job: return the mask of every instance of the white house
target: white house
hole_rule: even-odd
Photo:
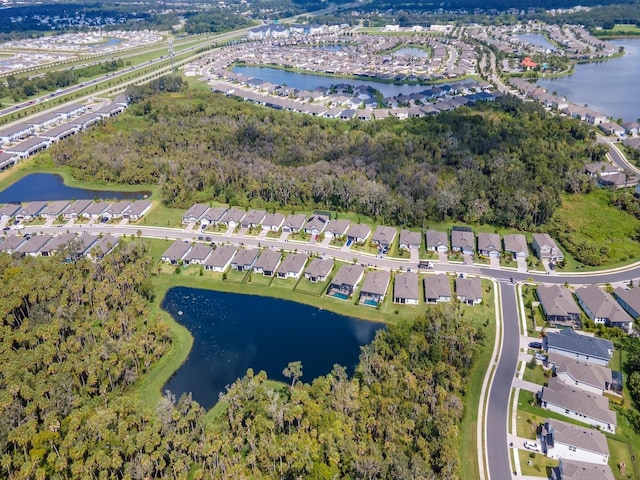
[[[555,459],[567,459],[606,465],[609,460],[609,450],[606,436],[598,430],[575,425],[561,421],[548,419],[543,427],[541,436],[542,442],[542,448],[547,457]]]

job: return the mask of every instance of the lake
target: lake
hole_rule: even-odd
[[[547,50],[555,51],[554,45],[549,42],[543,34],[526,33],[528,34],[517,34],[516,36],[521,40],[530,44],[541,47]]]
[[[316,377],[329,373],[335,364],[344,365],[352,373],[360,353],[359,347],[370,342],[384,325],[346,317],[313,307],[279,299],[174,286],[167,293],[161,306],[192,333],[194,344],[186,361],[163,387],[179,397],[182,393],[191,392],[195,400],[208,410],[217,402],[219,394],[251,367],[256,373],[263,369],[271,379],[286,381],[281,372],[292,361],[301,361],[303,369],[302,381],[309,383]]]
[[[403,47],[399,49],[392,52],[392,56],[404,56],[422,58],[426,58],[430,55],[427,50],[415,47]]]
[[[346,83],[354,86],[365,85],[373,88],[381,92],[384,97],[393,97],[402,94],[408,95],[412,93],[420,92],[428,88],[428,85],[406,84],[396,84],[372,81],[325,76],[311,73],[304,73],[288,71],[269,67],[243,66],[235,66],[232,70],[236,73],[242,74],[248,77],[256,78],[279,85],[284,85],[303,90],[312,90],[318,87],[328,87],[342,83]],[[457,82],[453,81],[448,83],[453,85]]]
[[[600,62],[577,64],[572,75],[555,79],[541,79],[536,82],[550,93],[555,91],[559,95],[564,96],[573,103],[579,105],[586,105],[590,108],[610,116],[614,119],[622,118],[626,121],[632,121],[640,118],[640,95],[638,95],[638,87],[640,80],[640,39],[625,39],[609,41],[614,45],[626,47],[624,56]]]
[[[26,176],[4,190],[0,192],[0,203],[14,203],[36,201],[43,201],[92,199],[140,199],[149,196],[151,192],[125,192],[102,190],[91,190],[67,186],[60,175],[41,173],[35,173]]]

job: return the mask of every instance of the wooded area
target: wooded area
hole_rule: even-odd
[[[593,184],[584,173],[584,162],[603,159],[605,148],[595,145],[590,129],[576,120],[550,116],[536,103],[526,103],[509,96],[495,102],[421,118],[369,122],[333,120],[267,109],[203,91],[184,92],[172,95],[155,95],[134,105],[114,123],[107,124],[88,135],[76,136],[51,148],[54,164],[72,166],[77,179],[132,184],[159,184],[165,204],[185,209],[195,202],[220,201],[234,205],[295,210],[317,208],[356,212],[395,225],[421,226],[428,220],[454,220],[472,223],[479,222],[530,230],[539,229],[560,205],[560,193],[588,191]]]

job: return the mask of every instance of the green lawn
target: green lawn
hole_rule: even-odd
[[[526,317],[528,335],[534,337],[538,336],[534,326],[544,326],[545,324],[544,316],[540,305],[533,306],[533,303],[538,301],[535,295],[536,285],[527,284],[522,286],[522,299],[524,303],[524,309]]]
[[[620,480],[637,478],[634,474],[633,467],[633,463],[632,461],[629,446],[625,443],[608,437],[607,441],[610,453],[609,464],[616,479]],[[626,470],[625,475],[622,475],[618,466],[622,461],[626,466]]]
[[[310,281],[305,278],[301,278],[296,287],[296,292],[299,292],[311,295],[320,296],[324,293],[330,282],[330,278],[324,282],[319,282],[315,283]]]
[[[526,381],[532,382],[542,386],[546,384],[548,379],[545,375],[544,370],[541,365],[535,365],[532,369],[527,361],[523,378]]]
[[[176,228],[185,227],[181,223],[182,217],[186,210],[182,209],[169,208],[159,201],[154,201],[152,209],[139,221],[139,225],[144,226],[155,226]]]
[[[558,460],[554,460],[546,457],[544,454],[540,453],[531,452],[524,450],[518,450],[521,469],[520,474],[524,476],[535,476],[543,478],[549,478],[550,468],[558,465]]]
[[[269,287],[274,279],[273,277],[265,276],[259,273],[250,273],[247,277],[245,281],[246,285],[256,286],[260,286]]]
[[[226,281],[231,282],[233,282],[241,284],[245,282],[247,277],[248,273],[247,271],[243,271],[239,272],[239,271],[233,268],[230,268],[226,273]]]

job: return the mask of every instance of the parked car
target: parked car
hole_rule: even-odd
[[[524,447],[529,450],[538,452],[540,451],[540,447],[538,443],[530,440],[528,440],[524,442]]]
[[[3,227],[3,231],[8,231],[12,228],[8,226],[7,226],[5,227]]]
[[[536,341],[534,341],[529,343],[529,347],[535,349],[541,349],[542,347],[542,342]]]

